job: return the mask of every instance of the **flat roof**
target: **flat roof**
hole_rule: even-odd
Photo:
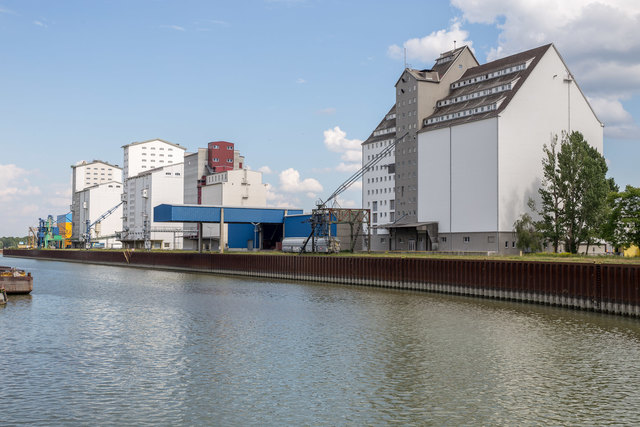
[[[302,214],[304,210],[298,209],[263,207],[249,207],[183,204],[161,204],[154,207],[154,222],[166,222],[219,223],[222,209],[224,209],[224,223],[283,223],[285,215],[294,214]]]

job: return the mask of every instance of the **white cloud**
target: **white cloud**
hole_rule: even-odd
[[[306,80],[302,78],[298,78],[296,81],[296,83],[301,84],[302,84],[306,83]]]
[[[358,203],[352,200],[348,199],[344,199],[340,197],[337,197],[336,201],[337,205],[343,208],[354,208],[358,207]]]
[[[267,183],[267,192],[266,196],[267,200],[267,204],[269,207],[290,208],[294,208],[299,207],[300,201],[298,198],[293,197],[289,194],[285,195],[278,192],[278,190],[271,185],[272,184]]]
[[[323,187],[316,179],[312,178],[300,179],[300,173],[296,170],[292,168],[288,168],[279,174],[280,186],[281,191],[289,193],[306,193],[310,192],[315,193],[323,191]]]
[[[451,0],[451,4],[462,12],[462,22],[492,25],[497,27],[500,31],[497,45],[487,52],[487,59],[491,60],[548,43],[553,42],[567,63],[581,88],[594,100],[598,98],[605,101],[596,101],[594,107],[605,124],[605,131],[608,136],[627,137],[637,137],[638,126],[628,120],[630,116],[624,109],[621,101],[640,95],[640,30],[640,3],[635,0],[525,0],[506,2],[499,0]],[[607,102],[612,111],[606,110]]]
[[[358,163],[347,163],[341,162],[336,168],[337,171],[344,172],[354,172],[358,171],[361,167],[362,166]]]
[[[336,113],[336,109],[332,107],[328,107],[328,108],[321,109],[316,111],[317,114],[324,115],[332,115]]]
[[[342,131],[337,125],[336,127],[324,131],[324,144],[331,152],[341,153],[341,159],[343,162],[336,167],[336,170],[341,171],[357,171],[361,166],[361,160],[362,156],[361,151],[361,147],[362,141],[357,139],[350,139],[346,138],[346,132]]]
[[[6,165],[0,165],[0,202],[11,202],[27,196],[40,195],[41,191],[39,187],[31,185],[28,179],[30,172],[13,164]]]
[[[34,22],[33,20],[34,25],[39,26],[45,28],[46,28],[49,26],[43,22],[39,20],[35,20]]]
[[[461,22],[456,19],[451,22],[450,28],[435,31],[425,37],[410,39],[404,42],[402,47],[397,45],[393,45],[389,47],[387,52],[389,56],[395,59],[402,59],[404,56],[404,48],[406,48],[407,60],[417,60],[423,63],[431,64],[439,57],[440,53],[448,51],[454,48],[454,41],[456,46],[468,45],[471,49],[472,43],[468,38],[470,34],[466,31],[461,29]]]
[[[261,166],[258,170],[258,171],[263,173],[264,174],[270,174],[274,172],[269,168],[271,167],[264,165],[266,166]]]

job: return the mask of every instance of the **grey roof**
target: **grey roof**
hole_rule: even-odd
[[[117,165],[111,164],[105,161],[95,159],[90,162],[82,161],[82,163],[74,165],[71,165],[71,168],[74,168],[82,166],[87,166],[95,163],[99,163],[104,164],[108,166],[122,170],[122,168]]]
[[[383,140],[389,139],[390,136],[395,139],[395,133],[390,133],[379,135],[374,136],[374,133],[381,130],[392,128],[396,126],[396,119],[386,119],[391,114],[395,114],[396,110],[396,105],[394,104],[391,108],[385,115],[381,121],[378,125],[370,135],[362,144],[363,145]]]
[[[124,144],[121,148],[147,143],[155,141],[160,141],[164,143],[168,144],[181,149],[186,150],[186,148],[177,144],[158,138],[154,138],[156,139],[144,140],[146,141],[133,142],[129,144],[125,145]]]
[[[404,72],[411,74],[417,81],[439,83],[442,78],[449,70],[457,58],[461,55],[463,51],[468,50],[475,60],[475,57],[467,45],[440,54],[440,56],[432,68],[419,70],[418,69],[406,68],[396,82],[396,86],[400,81]]]
[[[167,167],[172,167],[174,166],[183,164],[185,162],[179,162],[177,163],[172,163],[160,166],[150,169],[143,171],[142,171],[136,175],[128,178],[131,178],[149,175],[153,173],[161,170]]]
[[[542,57],[553,45],[549,44],[526,51],[468,69],[461,78],[452,84],[448,95],[439,101],[450,100],[510,83],[516,82],[510,90],[478,96],[468,100],[438,107],[434,110],[433,114],[422,120],[423,125],[420,132],[481,120],[497,116],[505,109]],[[436,123],[424,124],[424,119],[459,113],[468,110],[493,104],[498,100],[502,100],[497,109],[471,115],[463,116]],[[484,79],[490,73],[529,62],[529,65],[525,69],[492,78]],[[475,78],[479,78],[483,80],[455,88],[454,84]]]

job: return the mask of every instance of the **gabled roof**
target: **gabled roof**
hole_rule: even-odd
[[[124,146],[120,147],[123,148],[136,145],[143,144],[156,141],[159,141],[184,150],[186,150],[186,147],[181,146],[178,144],[172,143],[168,141],[158,138],[154,138],[156,139],[145,140],[147,141],[133,142]]]
[[[178,162],[180,163],[174,163],[168,164],[143,171],[142,171],[136,175],[133,176],[129,178],[132,178],[139,177],[154,174],[152,173],[158,172],[166,168],[185,164],[182,162]]]
[[[379,131],[395,128],[396,124],[396,119],[388,117],[396,114],[396,105],[394,104],[391,108],[385,115],[381,121],[378,125],[370,135],[361,145],[363,145],[383,140],[389,139],[389,137],[395,138],[395,132],[391,132],[378,135],[374,135]]]
[[[549,44],[519,53],[468,69],[459,80],[451,84],[449,94],[444,98],[439,100],[433,113],[422,121],[421,132],[484,119],[497,116],[504,110],[543,56],[554,45]],[[436,121],[440,118],[446,118],[441,121]],[[427,123],[431,119],[433,123]]]
[[[77,164],[73,165],[71,165],[71,168],[74,168],[82,166],[88,166],[97,163],[103,164],[108,166],[122,170],[118,165],[114,165],[109,163],[105,161],[95,159],[90,162],[83,161]]]
[[[441,53],[434,66],[430,69],[424,69],[420,70],[409,68],[405,68],[405,69],[396,82],[395,86],[397,86],[405,72],[409,73],[413,77],[418,81],[438,83],[449,70],[457,58],[461,55],[463,51],[468,50],[474,59],[475,61],[475,57],[467,45],[447,52]]]

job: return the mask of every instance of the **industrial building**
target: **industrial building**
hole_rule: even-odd
[[[388,250],[390,233],[388,225],[396,223],[395,210],[395,152],[392,150],[385,153],[383,158],[377,165],[367,168],[362,178],[363,184],[362,207],[371,211],[371,250],[378,251]],[[362,161],[363,165],[380,155],[387,148],[394,143],[396,132],[396,113],[394,105],[386,115],[367,140],[362,143]],[[365,235],[369,231],[365,224],[364,229]]]
[[[390,235],[388,250],[425,250],[516,253],[513,223],[527,208],[526,204],[529,197],[536,199],[542,176],[543,145],[562,132],[580,131],[591,145],[602,153],[603,127],[555,47],[550,44],[480,65],[466,46],[441,54],[432,70],[405,69],[396,84],[396,139],[407,132],[411,132],[395,144],[395,220],[377,226],[388,228]],[[363,145],[363,158],[375,140],[374,134]],[[363,196],[372,190],[374,184],[363,180]]]
[[[127,179],[127,192],[122,195],[124,209],[120,239],[124,247],[131,248],[145,248],[145,244],[151,245],[146,249],[182,249],[183,228],[181,223],[174,223],[169,227],[165,224],[160,224],[155,219],[153,213],[153,207],[163,203],[181,203],[183,199],[183,163],[176,163],[142,172]]]
[[[79,230],[80,240],[74,245],[77,247],[84,247],[87,237],[91,240],[92,244],[99,244],[101,247],[110,248],[114,247],[117,239],[116,232],[120,230],[122,213],[121,199],[122,189],[122,184],[117,181],[111,181],[94,185],[86,188],[81,191],[76,192],[79,204],[79,210],[73,214],[74,225],[76,222],[76,217],[79,225]],[[115,208],[115,210],[108,216],[101,218],[105,213]],[[89,236],[86,236],[87,228],[87,223],[91,226],[89,232]]]
[[[196,242],[196,249],[207,251],[213,251],[229,249],[242,250],[265,249],[276,249],[286,234],[285,219],[286,215],[302,214],[302,210],[297,209],[236,207],[175,204],[162,204],[154,208],[154,217],[156,222],[179,223],[193,223],[202,228],[207,225],[216,232],[208,236],[202,235]],[[297,227],[292,225],[291,233],[300,234],[308,233],[310,229],[308,223],[306,230],[298,225],[301,220],[298,218],[290,224],[296,223]]]
[[[170,228],[157,225],[153,219],[152,207],[162,203],[180,203],[183,199],[183,166],[185,147],[160,139],[152,139],[144,141],[131,143],[123,146],[123,164],[124,190],[122,195],[123,211],[120,238],[124,247],[131,248],[144,248],[145,244],[157,249],[181,249],[183,231],[180,224],[174,224]]]
[[[184,196],[183,203],[187,205],[203,205],[247,207],[262,208],[266,207],[266,185],[262,183],[262,173],[244,169],[244,158],[235,148],[235,144],[227,141],[213,141],[208,143],[206,148],[199,148],[196,153],[186,154],[184,158]],[[220,229],[218,224],[211,224],[204,222],[199,229],[197,223],[187,222],[183,225],[183,249],[198,249],[198,237],[205,240],[201,241],[207,251],[219,247]]]
[[[86,231],[86,220],[94,221],[104,212],[98,212],[96,205],[92,207],[89,205],[92,199],[96,201],[96,194],[104,192],[110,194],[116,190],[115,185],[119,185],[119,191],[122,192],[122,168],[100,160],[94,160],[91,162],[82,161],[72,166],[72,203],[70,207],[72,224],[72,233],[71,240],[75,246],[79,246],[83,244],[83,236]],[[101,187],[93,190],[94,198],[87,193],[82,194],[83,200],[81,204],[81,193],[88,188],[99,186]],[[114,206],[109,206],[105,210],[109,209]],[[118,194],[117,201],[121,198]],[[102,187],[105,183],[107,187]]]

